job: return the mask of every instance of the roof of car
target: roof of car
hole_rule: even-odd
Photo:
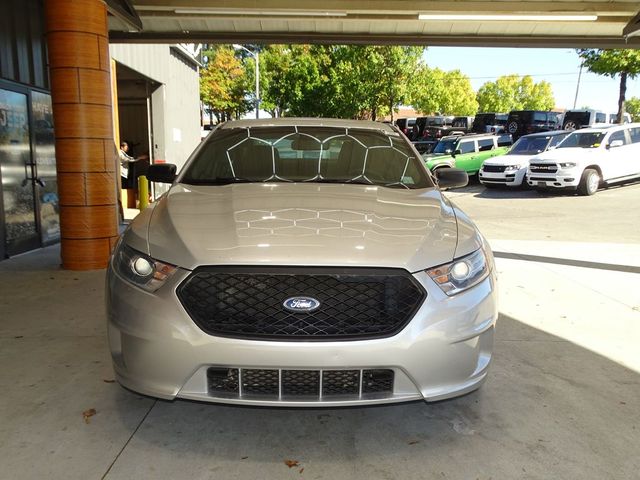
[[[566,130],[553,130],[555,131],[540,132],[524,135],[522,136],[525,137],[529,138],[536,137],[540,137],[555,136],[563,134],[569,134],[573,132]]]
[[[310,127],[319,126],[341,128],[356,128],[363,129],[378,130],[391,133],[397,131],[389,124],[380,122],[360,120],[331,119],[329,118],[310,118],[283,117],[279,118],[259,119],[252,119],[229,121],[222,124],[219,128],[223,129],[261,127],[271,127],[295,126]]]
[[[508,136],[510,134],[501,134],[487,133],[483,134],[482,133],[478,134],[456,135],[449,135],[442,137],[442,140],[447,139],[472,139],[484,137],[488,137],[491,138],[495,137],[499,138],[500,137]]]

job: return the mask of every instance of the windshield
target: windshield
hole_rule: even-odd
[[[510,155],[534,155],[542,152],[546,150],[549,143],[550,137],[521,137],[513,146],[509,152]]]
[[[437,154],[450,154],[454,152],[456,140],[440,140],[435,147],[432,153]]]
[[[291,182],[352,183],[414,189],[434,186],[409,144],[398,134],[394,132],[388,134],[374,130],[321,127],[291,127],[255,127],[220,129],[215,131],[190,162],[180,179],[181,183],[197,185],[224,185],[232,183],[261,182]]]
[[[568,136],[563,142],[559,144],[557,148],[596,148],[600,146],[605,135],[605,132],[574,132]]]

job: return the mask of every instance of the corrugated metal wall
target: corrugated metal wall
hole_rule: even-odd
[[[0,78],[44,89],[49,89],[49,79],[47,65],[43,4],[43,0],[0,0]]]

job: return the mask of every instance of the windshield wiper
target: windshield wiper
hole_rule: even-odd
[[[186,179],[182,180],[182,184],[183,183],[194,185],[225,185],[237,183],[263,183],[259,180],[253,180],[245,178],[235,177],[217,177],[212,179]]]
[[[343,184],[348,184],[369,185],[375,185],[371,182],[368,182],[359,180],[345,179],[317,179],[313,180],[310,180],[303,183],[320,183]]]

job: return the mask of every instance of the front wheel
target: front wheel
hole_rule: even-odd
[[[586,196],[590,196],[596,193],[599,187],[601,179],[599,173],[594,169],[586,169],[583,173],[578,187],[578,191],[580,195]]]

